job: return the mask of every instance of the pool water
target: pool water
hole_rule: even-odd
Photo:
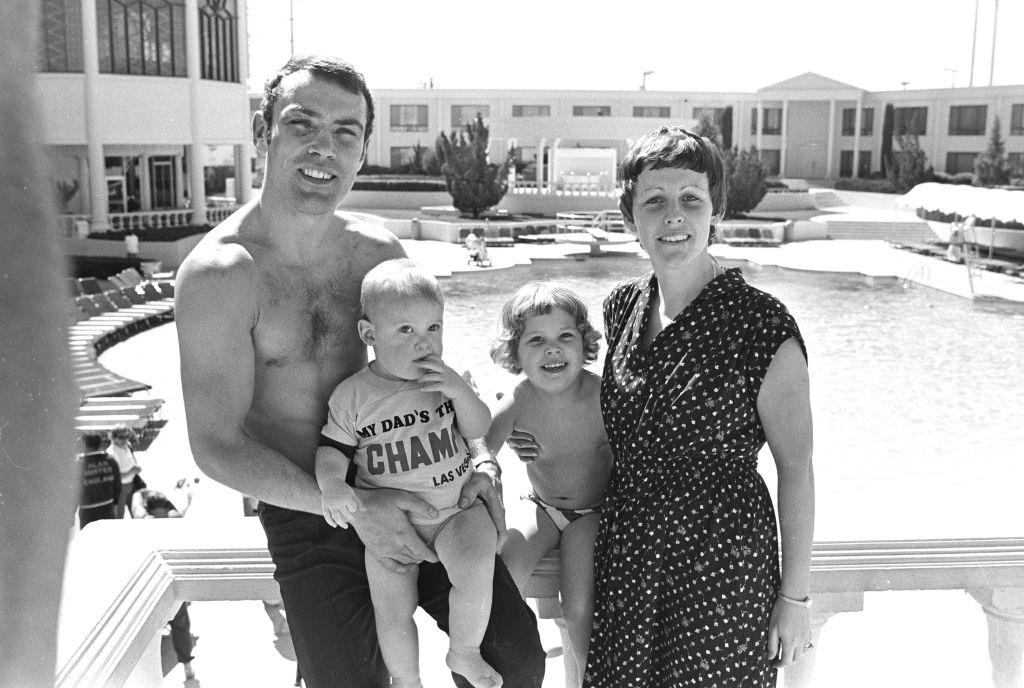
[[[978,305],[961,298],[892,280],[742,265],[745,278],[753,285],[779,297],[793,313],[806,340],[811,375],[817,493],[816,539],[1005,536],[1024,534],[1024,516],[1017,505],[1024,480],[1024,309],[1017,306]],[[488,347],[502,303],[518,286],[533,279],[560,279],[583,296],[591,308],[592,323],[602,330],[601,303],[614,284],[647,271],[647,263],[632,256],[580,261],[543,261],[498,272],[463,273],[441,282],[446,294],[446,360],[456,368],[469,368],[486,396],[510,385],[514,379],[489,361]],[[762,452],[761,470],[773,492],[775,476],[769,452]],[[600,374],[604,349],[592,369]]]

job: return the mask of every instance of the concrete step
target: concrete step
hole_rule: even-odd
[[[851,220],[847,221],[831,221],[825,222],[829,239],[885,240],[909,243],[935,241],[935,235],[926,223],[895,222],[861,221]]]
[[[813,190],[810,192],[815,206],[820,209],[846,206],[847,205],[834,191],[825,189],[826,190]]]

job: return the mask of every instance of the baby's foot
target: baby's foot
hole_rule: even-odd
[[[423,688],[419,676],[409,677],[405,678],[393,677],[391,679],[391,686],[394,688]]]
[[[446,663],[452,671],[463,676],[476,688],[498,688],[502,687],[503,680],[499,673],[492,668],[481,656],[479,648],[463,647],[452,645],[446,657]]]

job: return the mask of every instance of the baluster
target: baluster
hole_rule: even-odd
[[[997,588],[966,591],[981,604],[987,618],[988,628],[988,647],[992,670],[992,680],[995,688],[1020,688],[1024,683],[1024,673],[1022,673],[1022,656],[1024,656],[1024,588]]]

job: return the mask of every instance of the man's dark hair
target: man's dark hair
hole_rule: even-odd
[[[282,95],[280,84],[284,77],[300,71],[309,71],[312,75],[331,82],[354,94],[362,95],[366,103],[366,119],[364,131],[364,142],[368,140],[372,132],[375,116],[373,99],[362,74],[349,63],[333,57],[308,55],[306,56],[294,56],[265,83],[263,96],[260,107],[267,130],[268,138],[272,122],[273,108]]]
[[[83,443],[87,452],[94,452],[99,450],[102,445],[103,438],[99,435],[95,434],[86,434],[83,438]]]

